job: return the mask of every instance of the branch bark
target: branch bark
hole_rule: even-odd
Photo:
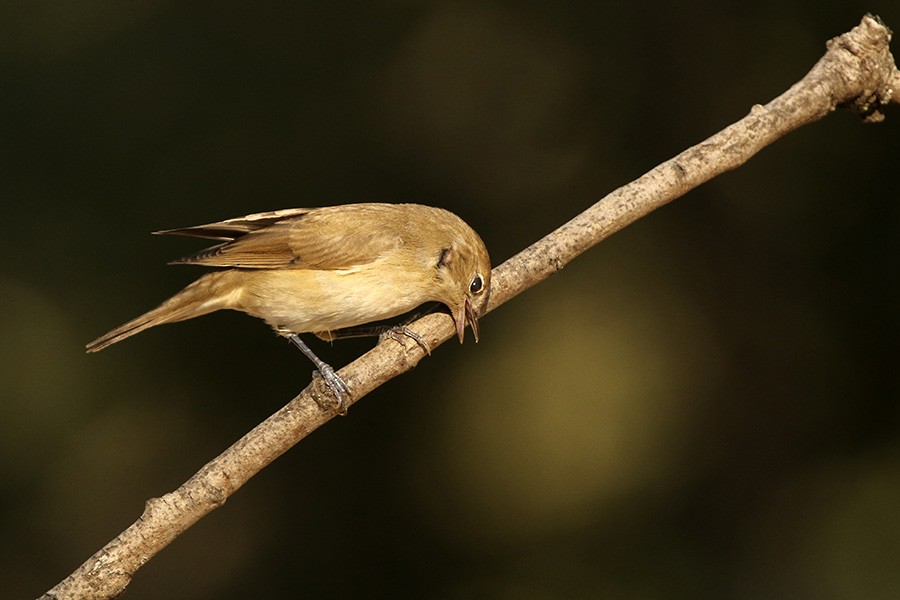
[[[494,269],[490,311],[553,274],[584,251],[633,222],[719,174],[738,167],[764,147],[797,128],[820,119],[840,107],[858,111],[869,123],[883,120],[882,108],[891,102],[900,103],[900,75],[889,49],[891,33],[876,17],[866,16],[856,28],[827,42],[827,52],[802,80],[766,105],[754,105],[747,116],[613,192],[564,225]],[[205,466],[175,491],[148,501],[141,517],[42,597],[48,599],[94,599],[115,597],[123,591],[139,568],[195,522],[219,506],[255,474],[336,414],[331,397],[318,379],[296,397]],[[413,368],[425,354],[415,342],[387,339],[339,372],[352,391],[351,405],[383,383]],[[455,335],[448,315],[431,314],[410,326],[433,348]]]

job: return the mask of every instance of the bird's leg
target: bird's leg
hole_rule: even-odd
[[[291,334],[288,339],[308,358],[312,361],[320,375],[331,390],[338,401],[339,414],[346,415],[348,406],[347,402],[350,391],[347,385],[334,370],[331,366],[326,363],[316,356],[310,348],[295,334]]]
[[[362,337],[371,337],[390,338],[399,343],[402,335],[412,339],[430,356],[432,350],[424,338],[407,327],[411,323],[433,312],[442,306],[440,303],[435,303],[421,311],[415,312],[396,325],[390,325],[386,324],[351,327],[330,331],[326,335],[318,334],[324,339],[331,341],[342,339]]]
[[[442,304],[435,302],[416,312],[396,326],[392,327],[381,333],[381,338],[388,337],[399,343],[401,335],[411,338],[425,351],[427,355],[431,356],[431,348],[422,337],[408,328],[407,325],[421,318],[434,312],[443,306]]]
[[[388,338],[400,342],[401,336],[405,336],[412,339],[430,356],[431,350],[424,338],[404,325],[380,325],[378,326],[365,326],[346,328],[328,332],[327,337],[327,341],[333,341],[339,339],[343,339],[363,337],[373,337],[377,336],[383,339]]]

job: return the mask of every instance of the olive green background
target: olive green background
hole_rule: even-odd
[[[152,330],[93,356],[83,352],[85,342],[162,301],[201,272],[164,263],[199,247],[196,240],[154,238],[147,233],[271,209],[365,201],[420,202],[453,209],[482,234],[497,265],[614,189],[748,113],[801,78],[823,52],[826,40],[852,28],[868,10],[900,29],[897,3],[753,3],[736,10],[717,3],[441,2],[291,3],[19,0],[0,8],[0,251],[0,596],[38,597],[139,516],[145,500],[171,490],[309,383],[309,362],[260,322],[233,312]],[[181,599],[282,597],[537,598],[895,598],[900,596],[900,375],[900,242],[900,109],[874,127],[842,111],[792,134],[747,163],[624,230],[483,320],[481,343],[446,344],[406,375],[384,386],[298,445],[141,569],[125,597]],[[371,347],[372,340],[315,345],[324,359],[341,366]]]

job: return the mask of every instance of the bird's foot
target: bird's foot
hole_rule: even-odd
[[[326,384],[334,395],[337,402],[336,408],[341,416],[346,416],[349,404],[350,389],[340,376],[334,370],[330,365],[324,363],[318,367],[318,370],[313,372],[313,378],[320,377]]]
[[[295,334],[291,334],[288,338],[297,348],[313,362],[317,369],[313,374],[314,380],[317,375],[321,377],[331,390],[337,401],[337,407],[340,415],[346,415],[349,404],[350,389],[344,381],[337,374],[332,367],[317,357],[307,345]]]
[[[382,339],[389,338],[400,343],[403,337],[407,337],[413,339],[430,357],[431,353],[431,349],[423,337],[403,325],[392,327],[382,332],[381,337]]]

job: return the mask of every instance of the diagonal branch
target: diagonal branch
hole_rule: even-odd
[[[645,215],[721,173],[740,166],[761,149],[800,126],[816,121],[840,107],[860,112],[869,123],[883,120],[882,108],[891,102],[900,103],[900,75],[889,49],[891,33],[876,17],[866,16],[854,30],[828,41],[826,53],[805,77],[767,105],[754,105],[746,117],[615,191],[567,223],[494,269],[490,311],[556,272],[581,253]],[[220,505],[255,474],[336,414],[331,396],[324,396],[320,381],[316,380],[307,389],[205,466],[178,489],[159,498],[149,500],[141,517],[42,598],[111,598],[123,592],[137,569],[194,523]],[[415,342],[387,339],[339,372],[352,390],[352,404],[388,380],[413,368],[425,354]],[[455,334],[447,315],[433,314],[418,320],[411,328],[433,348]]]

